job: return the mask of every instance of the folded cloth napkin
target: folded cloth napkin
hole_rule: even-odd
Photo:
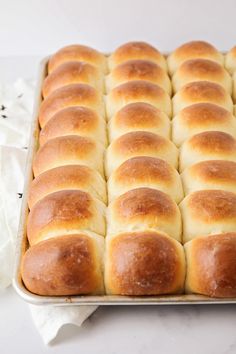
[[[0,221],[1,225],[0,248],[0,289],[9,286],[11,283],[14,259],[15,247],[15,243],[19,219],[20,208],[22,197],[24,181],[24,175],[32,113],[34,86],[32,82],[20,79],[12,85],[0,85]],[[96,310],[97,306],[72,306],[68,307],[50,306],[36,306],[30,305],[31,314],[34,322],[46,345],[55,338],[60,328],[66,324],[74,324],[79,326]]]

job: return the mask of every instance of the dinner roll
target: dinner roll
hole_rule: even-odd
[[[177,293],[182,293],[185,275],[185,261],[183,247],[178,241],[164,234],[151,230],[146,231],[130,232],[119,234],[112,238],[108,238],[107,242],[105,262],[105,281],[106,291],[108,294],[129,295],[155,295]]]
[[[232,136],[236,137],[236,120],[234,116],[227,110],[217,105],[210,103],[197,103],[184,108],[174,118],[172,124],[172,139],[174,143],[178,146],[182,145],[183,142],[192,136],[199,133],[206,131],[220,131],[232,134]]]
[[[150,104],[141,102],[132,103],[125,106],[114,115],[114,116],[108,123],[109,140],[112,141],[122,135],[129,132],[134,131],[147,131],[158,134],[167,138],[171,137],[170,136],[170,120],[166,114]]]
[[[179,204],[182,216],[183,226],[183,241],[184,243],[198,236],[204,235],[205,236],[218,233],[231,232],[235,231],[236,225],[236,194],[231,192],[220,190],[204,190],[200,191],[197,191],[190,194]]]
[[[172,80],[173,88],[174,92],[176,92],[182,88],[186,84],[197,81],[209,81],[214,82],[220,84],[230,95],[232,92],[232,80],[230,76],[223,66],[218,63],[211,60],[205,59],[192,59],[184,62],[177,70],[173,76]]]
[[[44,172],[55,167],[69,165],[74,164],[85,165],[95,169],[99,171],[103,176],[103,159],[104,149],[102,145],[93,139],[84,137],[71,135],[71,136],[58,137],[50,140],[41,147],[37,152],[34,159],[33,164],[33,170],[35,177]]]
[[[211,103],[216,104],[223,107],[233,113],[233,104],[231,96],[227,93],[223,87],[218,84],[212,82],[206,81],[198,81],[187,84],[180,89],[175,95],[172,100],[173,104],[173,114],[175,115],[179,113],[179,111],[186,107],[196,103]]]
[[[165,161],[158,158],[143,156],[145,157],[135,157],[128,160],[121,164],[111,175],[107,183],[109,202],[131,189],[143,187],[157,189],[170,195],[172,199],[179,203],[183,198],[183,190],[180,177],[177,171],[169,164]]]
[[[207,189],[215,189],[224,190],[236,193],[236,162],[221,160],[215,160],[209,161],[199,162],[185,169],[181,176],[183,184],[185,195],[195,191]]]
[[[102,261],[104,245],[104,238],[96,235],[90,236],[83,234],[74,234],[72,235],[64,235],[43,241],[29,248],[24,255],[21,267],[21,273],[24,284],[29,291],[37,295],[58,296],[64,296],[84,294],[101,294],[103,290]]]
[[[135,81],[130,81],[126,83],[120,85],[115,88],[107,95],[106,100],[106,108],[108,119],[109,119],[118,111],[126,105],[130,103],[143,102],[151,104],[157,108],[164,112],[170,117],[172,111],[171,104],[171,100],[168,94],[159,86],[149,82],[140,80]]]
[[[58,51],[53,55],[51,57],[49,60],[48,67],[48,72],[50,73],[54,70],[59,66],[66,62],[77,61],[81,62],[82,61],[96,66],[102,70],[104,72],[108,71],[107,70],[107,61],[105,56],[101,53],[94,49],[87,46],[81,45],[76,45],[70,45],[63,48]]]
[[[235,72],[236,68],[236,46],[235,46],[226,54],[225,59],[225,66],[228,71],[232,74]]]
[[[100,115],[104,116],[104,106],[102,96],[100,92],[96,90],[92,87],[86,84],[72,84],[60,88],[51,93],[42,103],[40,108],[39,115],[39,122],[42,129],[52,116],[62,109],[73,106],[82,106],[90,108],[96,111]]]
[[[183,62],[190,59],[201,58],[209,59],[214,61],[222,65],[223,65],[224,60],[223,56],[215,47],[208,43],[204,41],[191,41],[184,44],[179,47],[169,55],[167,59],[169,71],[171,75],[172,75]]]
[[[179,209],[175,202],[167,194],[155,189],[147,188],[138,188],[129,191],[123,194],[112,202],[108,207],[107,212],[107,235],[115,235],[119,233],[152,229],[163,232],[176,239],[177,241],[181,241],[181,235],[182,231],[181,222],[181,217]]]
[[[108,59],[108,63],[110,70],[114,69],[116,66],[129,60],[141,59],[145,60],[149,60],[154,62],[166,70],[167,68],[166,61],[164,57],[158,50],[148,43],[135,41],[136,42],[129,42],[120,46],[110,55]]]
[[[106,151],[105,168],[107,178],[110,176],[112,172],[124,162],[132,157],[140,156],[144,156],[157,157],[164,159],[174,167],[177,168],[178,164],[178,150],[174,144],[169,140],[159,135],[150,132],[140,131],[136,131],[125,134],[121,136],[112,142]]]
[[[151,61],[147,60],[129,60],[115,67],[107,77],[106,80],[106,88],[107,92],[108,92],[115,87],[119,85],[128,81],[137,80],[145,80],[153,83],[158,85],[166,91],[170,95],[172,90],[170,80],[165,70],[155,63]]]
[[[79,83],[83,83],[88,84],[98,90],[103,91],[104,86],[103,77],[102,73],[94,66],[88,63],[82,62],[66,62],[57,68],[50,74],[46,78],[44,81],[42,91],[44,97],[46,97],[50,94],[57,89],[70,84]]]
[[[54,168],[43,173],[36,177],[32,182],[29,191],[28,203],[31,210],[32,206],[47,195],[61,190],[81,190],[87,192],[92,196],[106,203],[107,198],[106,193],[106,187],[104,179],[100,175],[97,171],[86,166],[78,165],[68,165]]]
[[[92,197],[86,192],[75,190],[63,190],[49,194],[39,201],[32,207],[28,217],[27,234],[30,245],[35,244],[43,240],[69,233],[71,234],[86,231],[91,231],[104,236],[105,234],[105,205],[100,201]]]
[[[185,246],[187,262],[186,293],[196,293],[214,297],[236,297],[236,233],[234,232],[221,234],[213,235],[207,237],[199,237],[189,242]]]
[[[42,145],[51,139],[59,136],[76,135],[93,138],[99,141],[104,145],[107,145],[106,126],[105,120],[94,111],[89,108],[85,107],[78,106],[74,106],[63,109],[57,112],[45,125],[40,132],[40,138],[39,136],[40,145]]]
[[[179,163],[179,169],[181,172],[187,167],[193,164],[201,161],[212,160],[221,160],[236,161],[236,140],[229,134],[223,132],[215,131],[209,131],[194,135],[189,139],[185,141],[180,150]]]

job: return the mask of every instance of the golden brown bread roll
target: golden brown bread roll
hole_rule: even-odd
[[[84,294],[101,294],[103,290],[102,262],[104,243],[103,237],[97,235],[89,236],[81,234],[64,235],[43,241],[29,248],[24,255],[21,267],[21,272],[24,283],[27,289],[33,293],[40,295],[55,296],[64,296]]]
[[[28,216],[27,233],[28,239],[31,246],[46,239],[65,234],[83,232],[89,231],[94,232],[100,235],[105,235],[105,205],[100,201],[91,197],[89,193],[77,190],[64,190],[52,193],[39,200],[32,208]]]
[[[183,190],[180,177],[177,171],[169,164],[165,161],[158,158],[143,156],[145,157],[135,157],[126,161],[117,168],[111,175],[107,183],[109,201],[113,200],[122,194],[132,189],[143,187],[157,189],[171,196],[172,199],[179,203],[183,198]]]
[[[198,236],[228,232],[232,232],[235,231],[236,225],[236,194],[231,192],[220,190],[204,190],[200,191],[197,191],[190,194],[179,204],[182,216],[183,226],[183,241],[184,243]]]
[[[39,140],[41,146],[49,140],[60,136],[77,135],[94,138],[99,141],[104,145],[107,145],[106,126],[105,120],[94,111],[89,108],[80,106],[76,106],[63,109],[57,112],[45,125],[40,132]]]
[[[81,190],[87,192],[92,196],[106,203],[107,199],[106,192],[106,185],[104,180],[97,171],[86,166],[78,165],[68,165],[54,168],[43,173],[38,176],[32,181],[29,192],[28,205],[31,210],[32,206],[47,195],[58,191],[65,190]]]
[[[211,103],[216,104],[228,110],[233,113],[233,104],[231,96],[227,93],[223,87],[218,84],[212,82],[206,81],[197,81],[199,82],[194,82],[187,84],[178,91],[173,98],[172,102],[173,104],[173,114],[174,116],[179,113],[179,111],[186,107],[196,103]]]
[[[132,103],[125,106],[114,115],[114,116],[108,123],[109,138],[110,142],[122,135],[129,132],[134,131],[147,131],[158,134],[167,138],[171,137],[170,136],[170,120],[166,114],[150,104],[141,102]]]
[[[170,117],[172,112],[171,104],[171,100],[168,94],[159,86],[146,81],[138,80],[134,81],[131,81],[120,85],[115,88],[107,95],[106,100],[106,110],[108,119],[112,118],[119,110],[129,103],[142,102],[148,103],[154,106],[164,112]]]
[[[33,164],[33,171],[35,177],[44,172],[53,168],[61,166],[76,164],[81,165],[85,165],[99,171],[103,176],[103,161],[104,147],[93,139],[79,136],[69,135],[70,136],[58,137],[50,140],[41,147],[37,152],[34,159]]]
[[[96,66],[102,70],[104,72],[108,71],[107,70],[107,64],[106,57],[101,53],[94,49],[87,46],[81,45],[76,45],[70,45],[63,48],[62,48],[53,55],[51,57],[49,60],[48,67],[48,72],[50,73],[54,70],[59,66],[66,62],[75,61],[81,61],[89,63]]]
[[[232,93],[232,80],[230,76],[223,66],[211,60],[205,59],[192,59],[184,62],[177,70],[173,76],[172,80],[173,90],[175,93],[182,88],[186,84],[197,81],[208,81],[217,83],[220,85],[230,94]]]
[[[207,59],[212,60],[222,65],[223,65],[224,59],[222,54],[213,46],[211,44],[204,41],[191,41],[182,45],[176,49],[168,56],[167,61],[170,74],[173,75],[173,74],[181,64],[187,60],[192,59],[199,58],[203,58]]]
[[[164,159],[174,167],[177,168],[178,164],[178,150],[174,144],[169,140],[159,135],[150,132],[140,131],[127,133],[121,136],[112,142],[106,151],[105,167],[106,175],[108,178],[114,170],[118,167],[125,161],[133,157],[140,156],[145,156],[156,157]]]
[[[124,44],[119,47],[110,55],[108,59],[108,63],[110,70],[114,69],[116,66],[129,60],[141,59],[145,60],[149,60],[154,62],[161,66],[162,68],[166,70],[167,68],[166,61],[163,55],[155,48],[151,45],[145,42],[135,41],[131,42],[129,42]]]
[[[39,113],[39,122],[42,129],[48,121],[59,111],[65,108],[75,106],[82,106],[90,108],[96,111],[99,115],[104,116],[104,106],[101,93],[92,87],[86,84],[72,84],[60,88],[53,92],[42,102]]]
[[[129,81],[138,80],[143,80],[151,82],[158,85],[166,91],[170,96],[172,91],[171,83],[167,73],[164,69],[157,64],[149,60],[140,60],[129,60],[115,67],[106,78],[106,88],[107,92],[111,91],[112,89],[121,84]]]
[[[186,293],[196,293],[214,297],[227,297],[225,298],[236,297],[236,233],[234,232],[214,235],[206,237],[199,237],[189,242],[185,246],[185,250],[187,262]]]
[[[215,131],[209,131],[194,135],[189,139],[184,142],[180,149],[179,162],[179,167],[180,173],[187,167],[193,164],[201,161],[212,160],[221,160],[236,161],[236,141],[234,137],[229,134],[223,132]]]
[[[225,65],[226,69],[231,73],[229,74],[233,74],[235,72],[236,68],[236,46],[235,46],[226,54],[225,59]]]
[[[197,103],[184,108],[173,118],[172,127],[172,139],[174,143],[178,146],[182,145],[185,140],[196,134],[206,131],[220,131],[231,134],[232,136],[236,137],[236,120],[234,116],[227,110],[217,105],[210,103]]]
[[[150,229],[156,230],[164,233],[174,238],[178,241],[181,241],[182,226],[181,223],[181,217],[179,209],[176,203],[167,194],[155,189],[147,188],[138,188],[128,191],[117,198],[108,206],[107,213],[107,234],[109,236],[124,232],[139,231]]]
[[[199,162],[185,169],[181,176],[183,184],[185,195],[199,190],[210,189],[215,189],[228,191],[236,193],[236,162],[221,160],[215,160],[209,161]]]
[[[177,293],[182,293],[185,274],[185,261],[183,247],[179,242],[164,234],[151,230],[119,234],[114,237],[107,239],[106,255],[105,260],[105,283],[107,294],[132,295],[155,295]]]
[[[42,89],[43,97],[45,98],[50,94],[57,89],[70,84],[81,83],[89,84],[89,85],[102,92],[104,88],[104,81],[102,73],[94,66],[88,63],[82,62],[73,62],[67,62],[61,65],[57,68],[50,74],[45,78]]]

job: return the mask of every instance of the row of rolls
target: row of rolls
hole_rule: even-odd
[[[130,42],[119,47],[108,57],[91,48],[80,45],[69,46],[60,50],[51,57],[48,64],[48,74],[43,83],[42,92],[43,98],[38,117],[40,128],[38,149],[33,162],[33,178],[28,197],[29,213],[27,225],[27,234],[30,246],[23,258],[21,272],[25,286],[35,294],[52,296],[90,294],[151,295],[185,293],[194,293],[217,297],[236,297],[236,119],[234,115],[234,102],[236,98],[236,49],[234,48],[225,56],[209,43],[201,41],[192,41],[180,46],[166,58],[155,47],[143,42]]]

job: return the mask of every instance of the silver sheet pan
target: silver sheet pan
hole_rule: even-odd
[[[212,298],[200,295],[188,295],[184,294],[178,295],[152,296],[125,296],[107,295],[91,296],[87,295],[81,296],[73,296],[69,297],[63,296],[58,297],[48,296],[41,296],[33,294],[27,290],[22,281],[20,270],[20,266],[23,255],[28,247],[28,243],[26,233],[26,225],[28,213],[28,207],[27,202],[29,190],[29,186],[33,178],[32,171],[32,163],[38,144],[39,127],[38,120],[38,113],[42,98],[41,95],[41,89],[43,81],[47,73],[47,67],[48,57],[42,60],[40,65],[37,84],[33,117],[30,141],[27,163],[26,170],[26,176],[22,204],[19,228],[17,237],[16,254],[14,272],[13,285],[17,293],[27,302],[38,305],[59,305],[63,306],[78,305],[176,305],[219,304],[236,304],[236,298]]]

